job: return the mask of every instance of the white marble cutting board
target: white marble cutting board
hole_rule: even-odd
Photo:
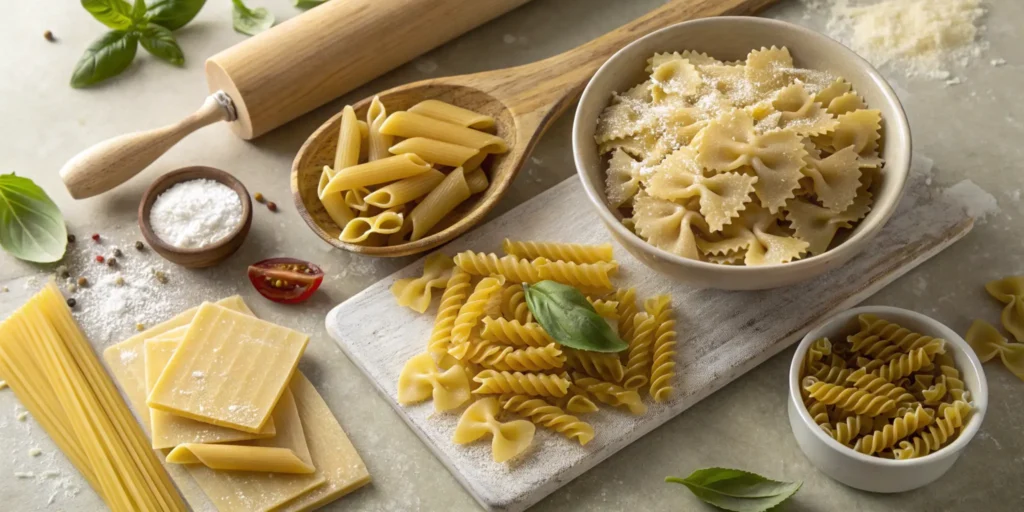
[[[792,344],[822,319],[858,303],[965,235],[974,223],[961,206],[946,197],[932,197],[921,175],[913,173],[899,209],[871,245],[844,267],[804,283],[785,288],[754,292],[697,290],[650,270],[616,244],[615,257],[622,264],[615,283],[636,287],[641,298],[660,293],[672,294],[679,331],[676,394],[663,406],[649,401],[649,413],[638,418],[607,407],[584,417],[596,429],[596,436],[585,448],[540,427],[530,452],[510,465],[490,461],[490,444],[486,440],[462,447],[450,442],[460,411],[436,414],[430,401],[406,408],[396,403],[396,380],[406,360],[425,349],[437,303],[423,316],[396,305],[389,289],[395,279],[419,275],[423,264],[421,260],[379,282],[334,308],[326,318],[326,328],[344,351],[370,379],[412,429],[482,506],[490,510],[516,512],[526,509],[566,483]],[[603,244],[611,239],[587,200],[579,180],[573,177],[440,249],[451,255],[464,250],[499,252],[503,238]],[[785,390],[783,375],[777,388],[770,392]]]

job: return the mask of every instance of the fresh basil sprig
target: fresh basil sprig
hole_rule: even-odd
[[[775,481],[753,473],[735,469],[721,468],[698,469],[686,478],[667,477],[666,482],[682,484],[701,500],[718,508],[734,512],[760,512],[768,510],[780,504],[796,493],[803,482],[783,482]]]
[[[155,0],[149,4],[142,0],[134,0],[134,5],[122,0],[81,0],[82,5],[96,19],[113,30],[105,34],[91,44],[76,65],[72,75],[71,86],[78,88],[89,86],[103,81],[123,72],[135,58],[139,42],[151,54],[172,64],[180,66],[184,64],[184,55],[171,32],[183,26],[193,19],[205,3],[205,0]]]
[[[628,348],[628,344],[621,340],[608,323],[600,316],[582,293],[574,287],[548,280],[531,285],[523,283],[526,302],[535,319],[554,340],[560,344],[575,349],[599,352],[620,352]]]
[[[241,33],[249,35],[255,35],[268,29],[274,24],[275,18],[267,9],[261,7],[252,9],[248,8],[241,0],[232,0],[233,6],[232,18],[234,29]]]
[[[12,174],[0,175],[0,246],[7,252],[19,259],[35,262],[46,263],[60,260],[66,251],[67,241],[67,231],[61,212],[44,191],[28,178],[16,176]]]

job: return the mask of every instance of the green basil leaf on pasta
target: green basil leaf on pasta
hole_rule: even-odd
[[[267,9],[263,8],[250,9],[240,0],[232,0],[233,4],[233,26],[236,31],[249,35],[255,35],[268,29],[274,24],[275,18]]]
[[[60,210],[42,189],[29,179],[12,174],[0,175],[0,247],[13,256],[23,260],[42,263],[58,261],[64,256],[67,244],[67,230]]]
[[[735,469],[723,468],[708,468],[695,471],[686,478],[667,477],[666,482],[682,484],[701,500],[721,509],[736,512],[759,512],[768,510],[782,503],[798,491],[803,482],[783,482],[775,481],[753,473]]]
[[[574,287],[548,280],[531,285],[523,283],[527,306],[536,320],[552,338],[561,345],[580,350],[610,353],[628,349],[628,344],[621,340],[605,319],[600,316],[582,293]]]
[[[147,14],[151,22],[156,23],[172,31],[179,29],[191,21],[199,12],[205,4],[206,0],[153,0],[148,3]]]
[[[123,0],[81,0],[82,6],[98,21],[110,28],[116,30],[126,30],[132,27],[134,24],[132,13],[132,5]]]
[[[80,88],[95,84],[119,74],[130,65],[136,54],[139,38],[137,32],[133,31],[128,32],[116,30],[108,32],[92,43],[87,49],[76,65],[71,81],[73,87]]]
[[[140,42],[143,47],[151,54],[175,65],[180,66],[184,64],[184,56],[182,51],[170,30],[154,23],[150,23],[141,31]]]

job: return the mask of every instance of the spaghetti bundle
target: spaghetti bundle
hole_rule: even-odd
[[[73,319],[57,286],[52,282],[0,325],[0,373],[21,402],[113,511],[187,511],[186,507],[132,415]]]

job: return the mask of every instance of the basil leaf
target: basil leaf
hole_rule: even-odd
[[[275,20],[274,16],[264,8],[249,9],[241,0],[232,0],[233,4],[233,26],[236,31],[249,35],[255,35],[268,29],[272,26]]]
[[[17,258],[34,262],[46,263],[60,260],[66,251],[67,241],[67,231],[61,212],[44,191],[29,179],[12,174],[0,175],[0,247]]]
[[[173,35],[170,30],[154,23],[149,23],[141,32],[140,43],[150,54],[167,61],[175,65],[180,66],[184,65],[184,56]]]
[[[620,352],[628,348],[628,344],[621,340],[605,319],[600,316],[582,293],[573,287],[550,280],[531,285],[523,283],[527,305],[536,320],[555,341],[562,345],[581,350],[600,352]]]
[[[323,4],[328,0],[294,0],[294,4],[296,8],[303,9],[308,9]]]
[[[683,484],[701,500],[718,508],[735,512],[760,512],[768,510],[780,504],[796,493],[801,486],[802,482],[782,482],[771,480],[757,474],[735,469],[721,468],[698,469],[686,478],[667,477],[666,482]]]
[[[123,0],[81,0],[82,5],[94,18],[110,28],[116,30],[126,30],[132,27],[134,23],[132,15],[132,6]]]
[[[206,0],[153,0],[148,3],[147,13],[150,21],[158,24],[172,31],[179,29],[191,21],[199,12],[204,5]]]
[[[147,20],[146,15],[148,8],[144,0],[134,0],[134,3],[131,14],[133,21],[136,25],[140,25]]]
[[[117,75],[129,66],[136,54],[139,36],[135,31],[128,32],[117,30],[108,32],[91,44],[77,63],[71,81],[71,85],[76,88],[89,86]]]

